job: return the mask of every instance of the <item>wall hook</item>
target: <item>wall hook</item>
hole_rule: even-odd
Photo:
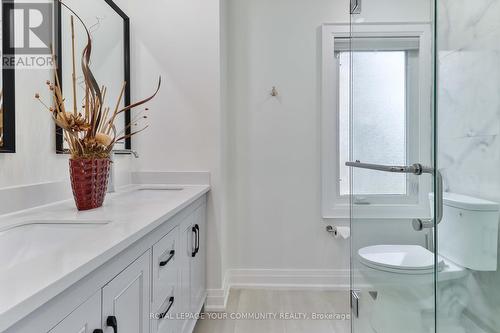
[[[277,97],[279,94],[277,88],[274,86],[273,85],[270,95],[273,97]]]

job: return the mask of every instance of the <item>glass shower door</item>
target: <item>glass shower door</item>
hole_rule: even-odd
[[[339,76],[340,97],[339,110],[340,194],[350,197],[352,331],[358,333],[420,333],[435,332],[435,276],[439,262],[434,250],[434,226],[440,212],[434,206],[441,193],[440,178],[435,171],[433,88],[434,84],[433,47],[433,1],[405,1],[391,2],[376,0],[352,1],[349,48],[338,42]]]
[[[437,95],[439,143],[437,149],[438,165],[446,180],[445,209],[442,222],[437,226],[438,234],[437,251],[448,264],[438,274],[437,286],[438,302],[438,333],[500,333],[499,211],[500,193],[500,113],[500,3],[496,1],[437,0],[437,13],[436,17],[437,41],[436,49],[438,65]]]

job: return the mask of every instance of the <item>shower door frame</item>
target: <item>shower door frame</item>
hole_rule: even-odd
[[[430,190],[435,192],[438,191],[442,194],[442,178],[437,167],[437,108],[436,93],[437,77],[436,32],[436,10],[434,10],[432,17],[434,21],[428,23],[428,28],[425,33],[428,45],[424,48],[431,53],[426,55],[430,61],[425,71],[420,70],[429,76],[423,80],[429,83],[428,91],[429,95],[429,134],[420,138],[422,145],[428,145],[430,152],[430,162],[427,166],[425,172],[432,175],[432,184]],[[437,225],[440,221],[442,209],[442,200],[434,200],[430,219],[421,219],[422,230],[429,230],[427,241],[427,248],[434,253],[434,269],[432,278],[434,295],[434,332],[437,332],[437,311],[438,299],[437,301],[438,256],[435,251],[437,247]],[[355,232],[351,231],[350,248],[350,273],[351,319],[360,310],[357,308],[359,296],[354,275],[355,268],[353,264],[355,260],[353,250],[353,240],[356,236]],[[354,165],[350,165],[350,188],[349,217],[351,229],[353,231],[353,221],[360,218],[366,218],[369,216],[356,216],[352,182],[354,178]],[[376,166],[372,165],[367,168],[378,170],[382,172],[399,172],[419,174],[418,171],[400,168],[399,170],[385,166]],[[360,12],[351,12],[351,18],[349,26],[352,52],[352,38],[361,31],[353,31],[353,26],[358,27],[366,25],[353,22],[353,17]],[[352,157],[352,130],[353,94],[352,81],[351,79],[350,97],[350,124],[351,128],[350,135],[350,148]],[[421,192],[418,200],[425,200],[428,207],[429,199],[424,199]],[[355,333],[355,327],[351,323],[351,332]],[[410,25],[414,23],[398,23],[396,24]],[[353,62],[351,58],[351,78],[352,72]],[[414,222],[419,220],[413,215]],[[421,112],[423,106],[419,106],[419,112]],[[425,193],[426,191],[420,188],[419,191]],[[375,23],[369,23],[368,25],[372,25]],[[406,166],[410,169],[411,165]],[[421,25],[419,22],[415,25]],[[414,227],[417,232],[416,227],[414,223]]]

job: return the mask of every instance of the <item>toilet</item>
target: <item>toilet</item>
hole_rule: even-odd
[[[459,320],[470,296],[464,286],[466,277],[473,271],[497,271],[498,232],[499,226],[499,205],[493,202],[454,193],[445,193],[443,200],[443,218],[438,227],[437,259],[431,251],[417,245],[378,245],[361,248],[358,252],[359,267],[360,272],[366,283],[378,293],[371,314],[371,326],[376,333],[415,333],[430,332],[434,323],[435,265],[437,261],[437,287],[439,324],[441,332],[463,333]]]

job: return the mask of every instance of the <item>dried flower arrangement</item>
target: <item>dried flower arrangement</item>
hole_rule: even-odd
[[[114,108],[105,106],[105,99],[107,90],[105,86],[100,87],[95,78],[90,68],[92,45],[91,34],[82,19],[69,7],[59,0],[63,6],[71,12],[72,58],[72,85],[73,101],[72,106],[67,106],[63,95],[57,70],[54,70],[54,82],[48,81],[46,83],[54,101],[52,106],[43,101],[39,93],[34,96],[51,114],[55,123],[64,130],[65,140],[68,144],[72,159],[92,159],[109,158],[115,144],[146,129],[149,125],[145,125],[137,130],[140,120],[148,118],[140,112],[122,131],[116,132],[115,121],[119,114],[148,102],[155,97],[161,87],[161,76],[157,88],[153,95],[136,103],[120,108],[120,103],[122,99],[127,82],[123,82],[120,94]],[[79,109],[77,93],[75,49],[74,16],[78,19],[85,29],[87,37],[87,43],[82,54],[81,65],[84,83],[84,96],[82,100],[82,105]],[[147,107],[142,111],[148,111]],[[127,129],[130,133],[126,134]]]
[[[160,89],[161,81],[160,77],[157,88],[153,95],[148,98],[124,107],[120,107],[127,82],[123,82],[119,96],[114,109],[105,106],[105,101],[107,89],[105,86],[100,87],[90,68],[92,47],[92,40],[89,30],[81,18],[70,8],[60,0],[57,1],[71,12],[72,60],[72,105],[68,106],[63,95],[59,77],[55,68],[54,73],[54,82],[48,81],[46,83],[52,97],[51,105],[43,101],[39,93],[34,96],[50,113],[55,123],[63,129],[65,139],[69,146],[71,157],[69,161],[71,184],[76,205],[79,210],[85,210],[97,208],[102,206],[106,195],[111,160],[110,155],[115,144],[146,129],[147,124],[137,130],[140,120],[147,118],[143,114],[148,108],[141,111],[121,132],[117,132],[115,121],[120,114],[144,104],[154,98]],[[87,42],[82,54],[81,65],[83,76],[83,88],[85,92],[80,105],[78,103],[76,70],[75,49],[74,16],[78,19],[85,29]]]

